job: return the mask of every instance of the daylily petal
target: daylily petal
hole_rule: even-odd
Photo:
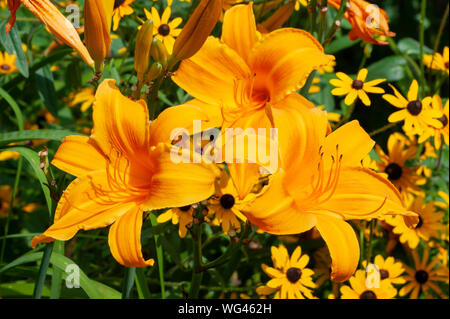
[[[154,262],[154,259],[144,260],[141,249],[141,232],[143,212],[139,207],[133,207],[124,214],[120,216],[110,228],[108,237],[108,241],[111,253],[118,263],[127,267],[140,267],[153,266]]]
[[[149,142],[149,124],[147,107],[144,101],[135,102],[123,96],[119,90],[115,85],[115,80],[107,79],[102,82],[98,88],[96,94],[96,100],[93,107],[93,113],[94,127],[92,131],[91,138],[97,142],[99,146],[106,155],[110,155],[111,147],[130,158],[137,158],[136,154],[145,154],[148,148]]]
[[[180,129],[187,130],[192,136],[194,127],[194,121],[201,121],[200,125],[202,131],[212,128],[221,126],[222,122],[221,109],[216,105],[207,104],[198,100],[193,100],[184,104],[167,108],[151,123],[150,130],[150,145],[155,146],[160,142],[167,143],[171,143],[171,134],[173,139],[176,134],[176,129]]]
[[[250,77],[250,70],[242,58],[233,50],[225,44],[220,42],[218,38],[209,37],[200,50],[195,55],[181,63],[179,68],[172,77],[172,80],[190,94],[198,99],[210,104],[221,105],[235,105],[235,100],[234,91],[236,79],[246,79]]]
[[[296,234],[304,232],[312,228],[315,224],[316,220],[314,215],[298,211],[295,206],[292,197],[284,190],[283,183],[285,177],[285,172],[281,171],[272,176],[271,182],[267,191],[250,203],[244,206],[242,210],[251,223],[257,226],[262,230],[272,234]]]
[[[274,104],[279,101],[287,95],[299,89],[304,85],[309,74],[315,69],[328,64],[335,57],[325,54],[322,46],[317,42],[313,36],[302,30],[290,28],[284,28],[272,32],[266,36],[254,46],[249,58],[249,65],[252,72],[256,74],[254,91],[267,93]]]
[[[200,158],[198,163],[193,163],[187,158],[190,162],[181,162],[177,163],[177,158],[173,158],[171,154],[169,145],[159,144],[156,148],[152,149],[149,155],[155,166],[152,176],[150,191],[146,200],[142,205],[147,210],[152,210],[170,207],[183,207],[206,199],[214,193],[214,183],[216,178],[220,173],[216,167],[212,165],[201,163]],[[173,146],[174,151],[177,146]]]
[[[402,214],[408,216],[415,216],[415,214],[410,212],[404,207],[402,197],[396,188],[386,179],[368,169],[360,168],[346,168],[341,170],[338,184],[333,196],[326,202],[319,206],[328,211],[342,215],[346,219],[375,218],[387,214]]]
[[[250,52],[257,40],[255,19],[252,7],[252,3],[246,5],[237,5],[226,11],[224,16],[222,30],[222,39],[229,47],[233,49],[246,61]]]
[[[54,224],[47,229],[42,235],[34,237],[32,241],[32,247],[35,247],[38,243],[49,242],[56,240],[67,240],[73,237],[80,229],[87,230],[105,227],[113,223],[119,217],[136,205],[134,202],[127,202],[126,198],[120,199],[111,190],[108,184],[108,180],[104,172],[95,172],[78,178],[71,183],[64,192],[55,211]],[[97,193],[96,189],[102,190],[102,196]]]
[[[352,227],[346,222],[344,220],[329,216],[316,216],[317,221],[316,226],[322,237],[325,241],[329,249],[332,261],[332,269],[331,278],[332,280],[341,282],[350,278],[355,271],[358,265],[360,252],[359,249],[359,244],[355,233]]]
[[[88,137],[84,136],[67,136],[62,142],[57,151],[52,161],[52,164],[62,170],[70,174],[78,177],[97,170],[105,170],[106,166],[106,160],[101,151],[96,147],[95,143],[90,143]]]

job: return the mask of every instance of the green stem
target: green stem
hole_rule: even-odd
[[[366,260],[367,260],[367,264],[371,263],[372,254],[373,246],[372,244],[374,227],[376,220],[371,220],[369,223],[369,239],[367,245],[368,246]]]
[[[125,273],[123,281],[122,290],[122,299],[130,299],[131,297],[131,292],[134,285],[136,268],[134,267],[128,267],[125,269]]]
[[[399,123],[397,122],[395,123],[390,123],[384,126],[369,133],[369,136],[373,137],[374,136],[387,130],[394,127]]]
[[[365,254],[364,253],[365,249],[363,248],[365,247],[364,240],[365,239],[364,234],[364,230],[366,226],[366,221],[361,221],[360,226],[359,236],[360,238],[360,265],[362,265],[363,258]]]
[[[59,299],[60,297],[62,285],[62,271],[60,268],[53,266],[53,274],[51,284],[51,289],[50,298],[53,299]],[[62,241],[55,241],[54,245],[54,249],[55,253],[57,253],[61,255],[64,255],[64,251],[65,243]]]
[[[442,142],[439,150],[439,153],[436,166],[435,171],[439,171],[440,169],[441,164],[442,162],[443,148],[443,144]]]
[[[311,0],[309,6],[310,4],[309,10],[311,10],[310,15],[310,23],[311,21],[310,29],[310,33],[313,34],[314,34],[316,21],[317,20],[316,15],[317,17],[317,0]]]
[[[33,298],[36,299],[40,299],[42,295],[42,291],[44,287],[46,275],[47,273],[53,249],[53,244],[55,243],[51,242],[53,243],[47,243],[45,247],[44,253],[42,258],[41,263],[39,270],[38,277],[35,284],[33,294]]]
[[[346,11],[347,7],[347,0],[341,0],[341,5],[334,19],[331,27],[324,39],[326,39],[324,43],[324,47],[325,47],[330,43],[336,32],[341,23],[341,19],[342,19]]]
[[[321,43],[323,43],[323,36],[325,33],[327,24],[326,23],[327,20],[326,17],[328,9],[327,6],[327,0],[322,0],[320,6],[320,18],[318,36],[318,41]]]
[[[427,0],[422,0],[421,3],[420,24],[419,39],[420,45],[419,49],[420,55],[420,71],[421,85],[420,89],[421,93],[421,96],[424,97],[424,90],[426,85],[425,81],[424,68],[423,55],[424,55],[423,51],[424,45],[424,29],[426,10],[426,4]]]
[[[348,108],[346,112],[342,118],[340,122],[338,122],[337,127],[339,127],[347,122],[348,120],[351,116],[353,112],[355,107],[355,103],[352,103]]]
[[[313,70],[310,74],[305,84],[302,89],[301,88],[300,94],[306,98],[307,98],[308,94],[309,94],[309,90],[312,84],[314,78],[317,71],[318,70]]]
[[[202,231],[202,224],[198,225],[194,225],[193,229],[194,233],[193,240],[193,267],[191,284],[189,294],[189,298],[194,299],[198,298],[198,296],[203,276],[203,272],[201,263],[202,261],[202,245],[201,241]]]
[[[162,246],[160,242],[159,241],[159,235],[154,234],[154,238],[157,255],[158,270],[159,274],[159,278],[161,285],[161,298],[164,299],[166,298],[165,294],[164,273],[164,259]],[[158,223],[156,219],[157,219],[155,213],[151,212],[149,214],[152,227],[154,227],[159,224]]]

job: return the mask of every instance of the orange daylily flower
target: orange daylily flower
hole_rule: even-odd
[[[39,243],[71,239],[80,229],[89,230],[111,225],[108,242],[113,256],[120,264],[130,267],[145,267],[154,263],[153,259],[145,260],[142,255],[140,241],[143,212],[170,207],[182,207],[206,199],[214,193],[214,182],[219,173],[215,166],[205,164],[175,163],[171,160],[170,153],[171,146],[161,139],[155,130],[167,132],[174,128],[173,124],[167,121],[155,120],[158,126],[149,125],[148,110],[145,102],[141,100],[136,102],[124,97],[116,86],[114,80],[108,79],[101,83],[96,93],[96,101],[93,107],[94,128],[90,137],[80,136],[70,136],[65,138],[52,161],[53,165],[77,177],[64,192],[56,208],[54,222],[42,235],[33,238],[32,243],[33,248]]]
[[[347,5],[348,7],[344,15],[348,22],[352,25],[352,29],[349,34],[350,40],[355,40],[359,38],[363,41],[380,45],[386,45],[389,43],[376,37],[386,36],[384,37],[394,37],[395,33],[389,31],[388,18],[386,13],[383,9],[379,8],[368,2],[363,0],[348,0]],[[338,9],[341,7],[341,0],[329,0],[328,4]]]
[[[307,231],[315,226],[327,244],[332,260],[332,280],[345,281],[354,273],[359,261],[359,247],[358,240],[353,229],[346,221],[350,219],[368,219],[377,218],[387,214],[404,214],[410,216],[416,216],[404,208],[401,196],[395,187],[387,180],[370,170],[361,167],[361,161],[376,144],[360,126],[357,121],[350,122],[326,136],[328,125],[326,112],[314,109],[301,111],[291,117],[292,125],[301,128],[292,134],[290,139],[293,156],[280,171],[272,176],[267,190],[255,200],[242,209],[249,221],[268,233],[280,235],[297,234]]]
[[[22,4],[47,26],[52,33],[63,43],[71,47],[78,52],[87,65],[92,66],[94,63],[88,51],[81,40],[76,30],[73,26],[57,8],[48,0],[8,0],[8,7],[11,13],[11,17],[9,21],[6,25],[6,32],[8,33],[15,23],[16,17],[16,12],[20,6]]]
[[[208,104],[210,108],[222,108],[223,120],[222,128],[251,128],[255,129],[277,127],[282,157],[286,156],[290,133],[292,128],[290,123],[291,112],[300,109],[314,107],[311,103],[295,92],[303,86],[312,70],[328,64],[334,57],[325,54],[321,45],[307,31],[291,28],[282,28],[258,38],[252,4],[237,5],[226,11],[223,22],[221,40],[210,36],[201,49],[191,58],[182,62],[172,78],[174,82],[196,98]],[[256,165],[245,163],[240,164],[228,163],[234,183],[242,200],[250,191],[258,177],[258,169]]]

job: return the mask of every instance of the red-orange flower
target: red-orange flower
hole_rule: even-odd
[[[385,45],[389,44],[380,37],[392,37],[396,35],[389,30],[388,19],[386,12],[382,9],[375,5],[363,0],[348,0],[347,3],[348,8],[347,9],[344,16],[352,26],[352,29],[349,34],[350,40],[355,40],[359,38],[363,41],[380,45]],[[341,0],[329,0],[328,4],[338,9],[341,7]]]

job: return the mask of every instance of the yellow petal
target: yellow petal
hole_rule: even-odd
[[[252,7],[254,3],[250,3],[246,5],[237,5],[226,11],[224,16],[222,30],[222,39],[229,47],[233,49],[246,61],[253,46],[257,41],[255,17],[254,16]]]
[[[314,215],[303,212],[297,210],[292,197],[284,190],[283,183],[283,179],[286,178],[284,171],[281,171],[273,176],[268,190],[254,200],[250,203],[246,204],[242,210],[251,223],[257,226],[262,230],[272,234],[298,234],[309,230],[315,225],[316,219]]]
[[[52,164],[62,170],[70,174],[78,177],[97,170],[105,170],[106,166],[106,160],[99,149],[96,147],[95,143],[90,143],[88,137],[82,136],[67,136],[62,142],[52,161]]]
[[[364,82],[367,76],[368,72],[369,71],[365,68],[364,68],[359,71],[357,76],[357,80]]]
[[[413,82],[412,82],[407,95],[408,101],[413,101],[417,100],[418,96],[418,90],[419,88],[417,80],[413,80]]]
[[[254,91],[261,92],[265,92],[269,94],[271,102],[275,103],[283,99],[286,95],[299,89],[305,84],[307,78],[312,71],[328,64],[335,57],[325,54],[322,46],[317,42],[313,36],[302,30],[290,28],[283,28],[272,32],[264,37],[261,41],[254,46],[249,58],[249,66],[253,73],[256,74]]]
[[[137,207],[133,207],[124,214],[120,216],[110,228],[108,238],[108,243],[112,254],[116,261],[122,265],[128,267],[140,267],[153,266],[154,260],[152,259],[144,260],[141,249],[141,231],[143,215],[143,211]]]
[[[210,104],[223,105],[235,105],[234,89],[235,85],[235,79],[246,79],[250,77],[250,70],[242,58],[233,50],[226,45],[220,42],[217,38],[209,37],[200,50],[192,57],[182,62],[172,78],[174,82],[190,94],[196,98]]]
[[[47,229],[42,235],[34,237],[32,241],[32,247],[34,247],[39,243],[57,240],[67,240],[73,237],[80,229],[87,230],[105,227],[111,224],[120,216],[136,205],[136,203],[117,199],[115,194],[111,191],[107,177],[101,172],[96,172],[80,177],[73,181],[64,192],[59,202],[55,212],[54,224]],[[101,189],[103,194],[101,195],[94,189],[94,185],[97,189]]]
[[[346,222],[344,220],[329,216],[316,216],[317,221],[316,226],[322,237],[325,241],[328,247],[332,261],[332,269],[331,278],[332,280],[342,282],[350,278],[355,271],[358,265],[360,253],[359,248],[359,244],[355,233],[352,227]]]
[[[118,88],[115,85],[115,80],[110,79],[106,79],[99,86],[96,93],[96,100],[93,109],[93,115],[94,127],[92,131],[91,138],[97,142],[99,146],[106,155],[110,155],[111,147],[122,154],[125,154],[129,159],[137,157],[137,154],[146,154],[149,143],[149,128],[148,111],[145,102],[141,101],[135,102],[122,95]]]

